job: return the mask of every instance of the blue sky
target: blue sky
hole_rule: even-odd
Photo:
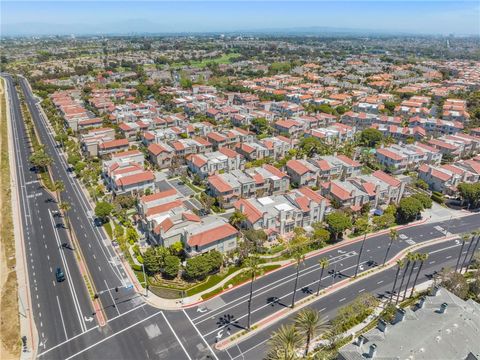
[[[480,6],[478,1],[383,1],[256,1],[175,1],[80,1],[1,1],[2,34],[15,32],[31,33],[54,32],[60,33],[143,32],[178,32],[256,30],[261,29],[314,27],[313,26],[431,34],[480,34]]]

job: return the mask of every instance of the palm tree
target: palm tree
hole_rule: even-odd
[[[385,254],[385,259],[384,257],[383,265],[387,264],[386,263],[389,252],[394,241],[396,241],[398,238],[398,234],[397,230],[393,229],[390,230],[390,236],[389,234],[390,240],[389,245]]]
[[[410,255],[411,261],[412,261],[412,265],[410,271],[405,288],[403,298],[404,300],[406,297],[408,286],[410,282],[413,272],[416,263],[419,258],[419,254],[415,253]]]
[[[277,331],[273,332],[270,339],[268,343],[271,350],[267,353],[266,359],[273,360],[290,360],[297,359],[296,350],[301,345],[302,341],[302,336],[298,332],[294,325],[290,324],[291,325],[282,325]]]
[[[66,225],[69,230],[71,236],[71,231],[70,222],[68,214],[68,212],[71,208],[71,205],[67,202],[61,202],[59,206],[60,210],[64,213]]]
[[[305,342],[305,350],[304,357],[307,357],[310,345],[311,340],[318,336],[321,333],[325,332],[329,328],[325,317],[320,320],[319,311],[309,308],[299,311],[294,321],[297,330],[304,340]]]
[[[365,231],[364,237],[362,241],[358,256],[357,261],[356,270],[355,268],[355,273],[354,277],[357,277],[359,267],[360,263],[361,257],[366,239],[367,234],[369,231],[370,227],[371,226],[367,225]]]
[[[329,262],[328,258],[324,257],[319,260],[320,270],[321,268],[320,276],[318,282],[318,286],[316,296],[318,296],[320,291],[322,276],[323,278],[324,269],[329,266]]]
[[[398,279],[399,273],[401,269],[404,265],[404,261],[402,259],[398,259],[400,260],[397,260],[397,269],[393,286],[390,296],[390,301],[391,303],[393,299],[393,295],[395,291],[396,285]]]
[[[56,193],[57,198],[57,202],[60,203],[61,201],[61,192],[65,191],[65,186],[63,182],[64,181],[58,180],[54,182],[53,186]]]
[[[247,272],[250,272],[251,276],[250,289],[248,304],[247,330],[248,329],[249,331],[251,327],[251,305],[253,293],[253,286],[256,276],[260,269],[259,264],[259,258],[256,256],[252,256],[248,258],[247,258],[246,262],[247,266]]]
[[[466,261],[472,245],[473,245],[475,238],[473,234],[469,234],[470,239],[469,246],[468,245],[467,250],[463,260],[460,267],[460,273],[462,273],[462,269],[464,268],[465,264]]]
[[[461,256],[462,256],[463,250],[465,243],[468,238],[468,234],[463,234],[461,235],[462,243],[461,248],[459,253],[455,268],[455,272],[457,271]]]
[[[419,254],[418,255],[418,259],[420,262],[420,264],[417,272],[413,283],[412,288],[410,295],[410,297],[412,297],[419,275],[423,266],[424,262],[428,259],[429,255],[428,253],[421,253]]]
[[[479,231],[475,231],[474,234],[475,235],[477,236],[475,245],[474,246],[471,254],[469,259],[466,264],[467,269],[468,268],[472,261],[479,243],[480,241],[480,229]],[[473,239],[472,240],[473,242]]]
[[[294,289],[292,299],[292,303],[291,308],[293,309],[295,304],[296,290],[297,290],[299,274],[300,265],[305,259],[304,251],[306,243],[309,242],[305,235],[301,234],[294,237],[289,244],[290,248],[290,253],[295,261],[296,263],[296,276],[294,284]]]
[[[406,274],[408,270],[411,260],[411,253],[408,253],[406,257],[407,259],[407,261],[404,272],[403,273],[401,281],[397,295],[396,301],[396,305],[399,301],[400,295],[404,280]]]

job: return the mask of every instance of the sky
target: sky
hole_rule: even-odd
[[[225,32],[305,28],[320,27],[367,30],[377,32],[392,32],[433,34],[480,35],[480,2],[476,0],[472,1],[340,1],[210,1],[69,1],[4,1],[0,2],[1,12],[1,35],[24,34],[87,34],[147,32],[153,33],[178,32]]]

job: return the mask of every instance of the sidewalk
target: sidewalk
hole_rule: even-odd
[[[151,305],[161,309],[170,310],[178,310],[184,308],[193,307],[226,293],[249,282],[249,280],[238,284],[222,291],[208,299],[203,300],[201,295],[208,293],[223,286],[227,282],[244,270],[240,269],[217,284],[195,295],[181,299],[163,299],[149,291],[148,296],[143,299]],[[306,259],[355,243],[362,241],[365,235],[362,235],[357,237],[343,240],[339,243],[328,246],[318,250],[311,251],[305,255]],[[146,291],[140,283],[128,264],[124,261],[124,265],[131,280],[137,292],[142,294]],[[282,260],[261,265],[272,265],[279,264],[281,266],[258,277],[259,278],[270,274],[283,268],[294,264],[293,260]],[[424,219],[408,224],[395,227],[395,229],[399,230],[432,222],[443,221],[424,217]],[[389,233],[391,229],[387,229],[367,235],[367,239],[373,237]],[[463,212],[459,212],[456,218],[470,215],[470,213]]]

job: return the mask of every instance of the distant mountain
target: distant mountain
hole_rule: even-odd
[[[25,36],[68,35],[72,34],[77,35],[129,35],[136,34],[140,35],[195,34],[242,34],[246,35],[309,36],[329,35],[330,36],[356,36],[379,35],[414,35],[414,33],[369,29],[361,29],[337,27],[324,27],[320,26],[308,27],[248,29],[228,30],[208,28],[189,31],[178,29],[162,24],[155,23],[144,19],[132,19],[127,21],[106,23],[93,25],[79,24],[53,24],[37,22],[6,24],[1,24],[1,33],[5,36]]]

